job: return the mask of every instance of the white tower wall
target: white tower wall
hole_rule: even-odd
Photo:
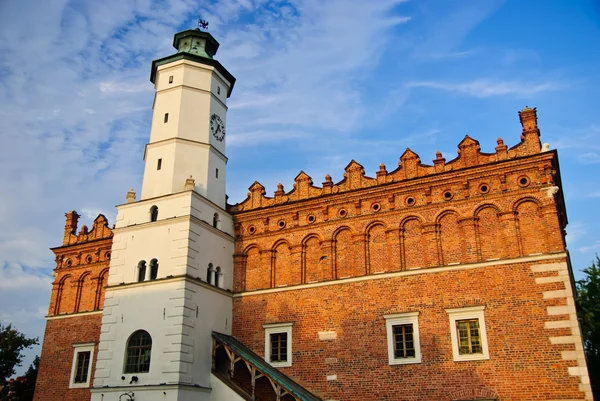
[[[141,199],[118,206],[112,253],[92,395],[93,401],[117,401],[127,391],[135,393],[136,398],[150,401],[181,400],[217,400],[211,396],[212,331],[231,334],[234,237],[233,218],[226,212],[225,179],[225,139],[222,135],[226,120],[226,102],[234,80],[208,53],[195,50],[184,51],[152,63],[156,91],[150,139],[144,154],[145,165]],[[137,330],[145,330],[152,338],[149,372],[125,373],[129,339]],[[175,36],[188,43],[213,43],[212,53],[217,50],[209,34],[198,31],[186,31]],[[211,131],[211,118],[215,114],[223,121],[218,132]],[[154,258],[159,262],[156,277],[152,277],[150,263]],[[145,261],[146,273],[140,276],[139,261]],[[222,387],[214,394],[229,394]],[[155,216],[150,212],[156,207],[159,213]]]

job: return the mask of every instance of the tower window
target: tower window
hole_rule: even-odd
[[[162,158],[159,158],[157,162],[157,170],[161,170],[162,164]]]
[[[212,263],[209,263],[207,270],[207,279],[206,279],[208,284],[214,285],[215,277],[216,270],[214,268]]]
[[[219,176],[219,171],[217,167],[216,169],[216,176],[217,180]]]
[[[173,76],[171,76],[173,75],[169,76],[169,82],[170,84],[173,83]]]
[[[158,267],[159,267],[157,259],[152,259],[149,266],[150,268],[150,280],[154,280],[157,279],[158,271]]]
[[[149,213],[150,211],[150,222],[153,222],[157,221],[158,215],[158,207],[154,205],[154,206],[151,207]]]
[[[139,262],[137,267],[138,269],[138,282],[141,282],[145,280],[146,270],[146,261],[143,260]]]
[[[125,373],[140,373],[149,372],[150,361],[151,357],[152,340],[149,334],[143,330],[138,330],[129,339],[127,347],[127,358],[125,368]]]
[[[220,95],[221,90],[220,86],[217,86],[217,94]]]
[[[164,118],[164,123],[167,123],[168,122],[169,114],[170,113],[165,113]]]
[[[218,228],[219,218],[219,216],[216,212],[213,217],[213,226],[214,228]]]
[[[222,275],[223,277],[222,269],[218,266],[216,269],[215,276],[215,280],[214,285],[219,288],[222,287]]]

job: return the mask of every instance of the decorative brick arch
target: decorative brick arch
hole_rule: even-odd
[[[426,261],[425,263],[424,252],[427,250],[423,238],[423,232],[424,220],[421,216],[415,215],[411,215],[404,218],[400,223],[400,241],[401,269],[404,270],[425,267]]]
[[[86,271],[82,273],[77,281],[77,292],[75,306],[75,312],[79,312],[90,311],[94,309],[95,293],[94,295],[95,290],[91,278],[91,271]]]
[[[272,273],[270,255],[272,251],[262,251],[258,245],[254,244],[246,247],[244,253],[245,257],[243,271],[244,269],[245,283],[245,290],[251,290],[264,289],[272,287]]]
[[[436,216],[436,231],[437,245],[439,250],[441,265],[459,264],[465,259],[465,249],[463,228],[460,223],[461,216],[455,209],[445,209]]]
[[[55,314],[59,314],[70,313],[74,312],[75,308],[76,294],[76,288],[73,283],[71,274],[66,274],[61,280],[59,284],[56,304],[55,307]]]
[[[331,250],[327,247],[323,246],[324,240],[321,234],[315,233],[310,233],[302,241],[302,253],[301,258],[302,280],[303,283],[309,283],[325,281],[332,279],[332,269],[331,271],[332,261]]]
[[[334,279],[353,277],[364,275],[364,267],[359,267],[356,262],[358,249],[357,250],[354,241],[354,232],[349,226],[342,226],[335,230],[332,237],[333,238],[334,272]]]
[[[97,278],[96,287],[96,294],[94,304],[94,309],[96,310],[103,309],[104,297],[107,280],[109,269],[103,269],[100,273]]]
[[[302,278],[299,256],[292,252],[292,247],[288,240],[281,239],[276,241],[271,249],[271,267],[273,276],[272,281],[274,287],[277,287],[301,284]]]
[[[477,400],[486,401],[494,401],[499,399],[499,396],[497,392],[491,389],[487,388],[466,388],[460,390],[454,391],[445,395],[440,401],[479,401]]]
[[[536,197],[526,197],[518,200],[513,204],[513,208],[516,218],[516,226],[518,242],[521,255],[525,256],[542,253],[546,251],[546,234],[547,232],[545,222],[542,215],[542,204]]]
[[[500,218],[501,210],[495,203],[484,203],[476,208],[473,215],[476,229],[475,233],[476,237],[477,257],[479,261],[486,261],[491,259],[498,258],[499,251],[502,253],[500,257],[505,257],[504,253],[506,248],[507,238],[507,234],[503,224]]]
[[[373,221],[365,228],[366,248],[366,268],[367,274],[378,273],[392,270],[388,263],[391,259],[389,253],[393,249],[387,245],[386,226],[383,221]]]

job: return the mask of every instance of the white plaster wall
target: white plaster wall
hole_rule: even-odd
[[[211,386],[212,390],[211,395],[211,401],[244,401],[244,398],[240,397],[237,393],[215,376],[211,374]]]
[[[234,234],[232,217],[222,208],[191,191],[186,191],[177,194],[125,204],[117,206],[118,211],[115,224],[117,231],[122,228],[149,222],[150,218],[149,212],[151,207],[155,205],[159,208],[158,221],[189,215],[212,224],[212,218],[214,213],[218,213],[221,218],[221,223],[220,230],[232,236]]]
[[[94,387],[130,385],[131,376],[138,376],[137,386],[184,383],[206,387],[210,386],[211,354],[212,341],[211,334],[213,330],[229,334],[231,331],[232,295],[199,283],[180,278],[167,281],[153,281],[107,290],[103,315],[99,349],[94,381]],[[152,349],[149,373],[124,373],[126,345],[131,334],[140,329],[147,331],[152,338]]]
[[[179,129],[181,99],[182,95],[182,86],[177,86],[156,93],[153,109],[153,114],[150,135],[150,143],[167,139],[175,136]],[[164,113],[169,113],[168,122],[164,122]]]
[[[218,114],[226,125],[226,94],[230,85],[213,67],[185,60],[181,60],[157,68],[156,92],[150,141],[145,154],[145,168],[141,194],[141,200],[164,195],[183,190],[186,180],[190,175],[195,179],[198,192],[225,208],[225,141],[218,142],[210,131],[210,118],[212,114]],[[156,170],[158,158],[164,160],[162,170]],[[190,141],[173,142],[168,140],[177,138],[186,139]],[[169,114],[168,123],[164,122],[165,113]],[[173,76],[173,83],[168,84],[169,76]],[[219,179],[214,173],[219,168]],[[221,94],[216,93],[219,86]]]
[[[108,285],[137,282],[138,274],[138,263],[145,259],[147,266],[154,257],[159,261],[158,278],[187,274],[206,280],[206,270],[209,263],[222,268],[224,274],[222,287],[231,290],[232,286],[234,244],[233,239],[233,224],[230,214],[190,191],[178,194],[135,203],[118,206],[118,212],[108,281]],[[158,206],[158,221],[149,223],[149,211],[152,206]],[[212,227],[214,213],[219,215],[219,223],[216,229]]]

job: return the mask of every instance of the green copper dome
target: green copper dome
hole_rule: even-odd
[[[178,50],[178,53],[187,53],[211,59],[216,54],[219,44],[210,33],[197,29],[189,30],[177,33],[174,38],[173,46]]]

